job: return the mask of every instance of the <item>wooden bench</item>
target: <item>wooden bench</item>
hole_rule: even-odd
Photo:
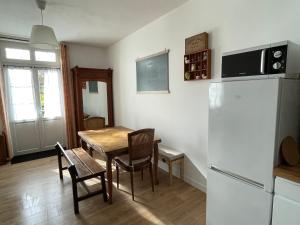
[[[75,214],[79,213],[79,207],[78,202],[88,198],[99,194],[103,194],[103,198],[106,203],[107,197],[105,181],[105,174],[106,170],[95,161],[85,150],[81,148],[77,148],[69,150],[64,150],[60,143],[57,143],[55,147],[56,147],[58,158],[59,173],[60,179],[63,179],[63,175],[62,171],[68,169],[72,180],[73,198],[74,206],[74,210]],[[100,177],[102,189],[92,192],[89,191],[85,185],[88,192],[88,194],[78,197],[77,187],[77,183],[93,178],[97,178],[95,177]],[[66,161],[67,161],[68,167],[62,167],[62,157],[65,157]]]
[[[178,163],[180,167],[180,175],[181,179],[184,179],[184,154],[177,151],[167,146],[161,145],[159,145],[159,158],[164,162],[168,164],[169,172],[169,183],[171,186],[173,179],[173,163]]]

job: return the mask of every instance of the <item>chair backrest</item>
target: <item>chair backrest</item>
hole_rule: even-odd
[[[96,130],[100,129],[105,128],[105,118],[103,117],[89,117],[85,119],[84,120],[84,129],[87,130]]]
[[[131,165],[133,161],[143,159],[147,159],[147,158],[151,159],[153,150],[154,140],[154,129],[140,129],[142,130],[135,131],[128,134],[129,157],[129,162]]]

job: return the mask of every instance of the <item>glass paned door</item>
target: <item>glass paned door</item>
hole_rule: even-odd
[[[65,138],[64,119],[62,111],[62,106],[60,74],[60,69],[43,69],[31,68],[7,67],[5,71],[6,89],[8,100],[8,104],[13,144],[15,155],[20,155],[45,150],[52,149],[57,141],[64,143]]]
[[[53,149],[53,145],[58,141],[61,143],[64,143],[65,137],[65,124],[64,117],[62,109],[63,109],[62,98],[60,70],[58,69],[37,69],[36,74],[37,72],[39,91],[39,96],[40,118],[41,146],[41,149],[45,150],[49,149]]]
[[[48,118],[48,119],[60,117],[62,116],[60,92],[60,87],[59,89],[60,84],[59,79],[59,70],[55,69],[39,69],[37,70],[38,76],[39,86],[40,108],[42,117],[44,118]]]
[[[29,67],[7,67],[5,70],[5,76],[7,97],[9,120],[10,120],[11,134],[13,142],[13,147],[15,155],[25,154],[34,152],[39,151],[40,147],[40,140],[38,128],[38,121],[37,104],[35,96],[35,86],[33,70]]]
[[[37,119],[36,104],[35,106],[34,91],[32,73],[31,69],[25,68],[8,68],[8,84],[10,92],[11,99],[11,106],[12,116],[13,121],[32,121]]]

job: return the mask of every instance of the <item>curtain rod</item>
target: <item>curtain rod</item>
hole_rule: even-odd
[[[19,42],[25,43],[29,43],[29,39],[27,38],[18,37],[6,35],[0,34],[0,40],[6,41]]]
[[[2,64],[3,67],[17,67],[30,68],[45,69],[62,69],[59,67],[54,67],[48,66],[50,67],[42,66],[34,66],[24,65],[8,64]]]

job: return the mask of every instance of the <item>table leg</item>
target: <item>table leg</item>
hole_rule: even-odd
[[[109,156],[107,156],[106,165],[107,176],[108,188],[108,192],[109,204],[112,204],[112,185],[113,187],[112,180],[112,158]]]
[[[158,177],[158,156],[159,152],[158,145],[156,142],[154,145],[154,164],[153,162],[154,168],[154,182],[157,186],[159,184]]]
[[[87,144],[84,140],[80,139],[80,145],[83,149],[87,151],[88,149]]]

